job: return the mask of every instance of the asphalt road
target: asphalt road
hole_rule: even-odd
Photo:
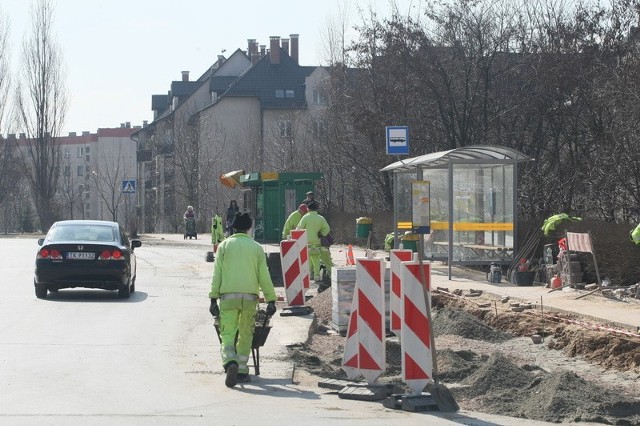
[[[142,247],[136,250],[138,257],[137,291],[127,300],[118,299],[117,292],[77,289],[63,290],[43,300],[35,298],[33,286],[33,264],[37,247],[35,238],[0,238],[0,281],[3,292],[0,298],[0,425],[104,425],[121,424],[144,425],[254,424],[264,425],[300,422],[307,424],[415,424],[426,421],[432,424],[509,425],[541,423],[468,412],[452,414],[434,413],[414,413],[386,409],[378,402],[365,402],[342,399],[319,388],[305,388],[292,383],[293,366],[286,355],[286,346],[308,331],[311,318],[275,317],[273,330],[261,352],[261,375],[250,384],[226,389],[218,353],[219,348],[208,310],[208,291],[212,264],[204,261],[208,242],[152,239],[144,241]]]

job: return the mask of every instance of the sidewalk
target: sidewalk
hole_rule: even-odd
[[[500,283],[489,283],[483,272],[452,266],[452,278],[448,279],[448,267],[440,262],[434,262],[432,266],[432,272],[431,283],[433,288],[445,288],[452,292],[458,289],[466,292],[471,289],[479,290],[494,296],[498,300],[507,295],[511,299],[530,303],[537,306],[543,305],[544,309],[577,314],[594,321],[635,332],[640,332],[640,300],[632,299],[626,302],[607,298],[597,293],[575,300],[587,291],[568,288],[562,290],[550,292],[548,288],[539,285],[529,286],[516,286],[504,280]],[[197,240],[184,240],[182,234],[146,234],[141,237],[150,242],[173,244],[203,245],[203,256],[205,251],[211,249],[210,234],[200,234]],[[354,268],[346,265],[346,257],[347,245],[333,245],[330,249],[335,268]],[[266,253],[279,252],[279,244],[262,244]],[[353,246],[354,258],[365,257],[366,249],[361,247]],[[386,258],[388,254],[379,250],[372,252],[375,258]],[[309,335],[307,330],[304,336]]]

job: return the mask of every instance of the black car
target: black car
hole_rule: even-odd
[[[135,290],[136,268],[136,257],[133,249],[141,246],[141,241],[137,239],[129,240],[117,222],[90,220],[68,220],[54,223],[44,239],[38,239],[39,248],[36,259],[34,284],[36,298],[46,298],[48,291],[56,291],[60,289],[78,287],[117,290],[120,298],[128,298]]]

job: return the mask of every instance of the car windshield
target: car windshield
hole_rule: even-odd
[[[110,226],[98,225],[82,225],[60,225],[51,230],[47,238],[51,241],[55,242],[60,241],[85,241],[108,242],[114,242],[116,233],[114,228]]]

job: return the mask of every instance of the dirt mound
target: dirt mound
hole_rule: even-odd
[[[462,388],[458,391],[466,398],[472,398],[480,395],[484,395],[489,392],[498,393],[516,388],[516,389],[524,387],[533,381],[535,375],[520,368],[499,352],[496,352],[490,356],[488,360],[474,373],[462,381],[466,388]]]
[[[466,303],[459,298],[440,297],[434,297],[434,334],[440,337],[436,340],[439,376],[451,391],[462,408],[509,416],[549,422],[596,422],[621,425],[640,424],[637,375],[640,364],[640,344],[632,339],[626,339],[603,332],[554,321],[542,322],[540,316],[533,313],[513,313],[498,304],[491,309],[478,309],[479,303]],[[299,369],[312,373],[312,377],[346,379],[346,375],[340,367],[346,338],[330,330],[332,297],[329,290],[310,299],[309,304],[317,315],[318,326],[309,344],[290,348],[290,354]],[[401,347],[398,338],[391,336],[386,339],[387,369],[378,382],[401,384]],[[533,345],[530,339],[513,338],[533,334],[545,335],[545,345]],[[612,369],[604,372],[581,360],[569,361],[565,356],[577,357]]]
[[[551,422],[598,422],[610,424],[640,424],[640,402],[626,399],[593,383],[585,381],[573,372],[562,371],[536,378],[526,387],[513,389],[508,392],[494,392],[484,396],[482,403],[484,409],[495,414],[507,415],[535,420]]]
[[[437,363],[439,378],[444,382],[458,382],[468,377],[482,365],[487,360],[477,356],[475,353],[467,351],[454,351],[450,349],[437,350]]]
[[[461,309],[456,309],[444,308],[434,311],[433,319],[433,328],[435,336],[448,334],[452,334],[472,339],[493,342],[502,342],[510,339],[513,336],[497,330],[487,325],[474,316]]]

